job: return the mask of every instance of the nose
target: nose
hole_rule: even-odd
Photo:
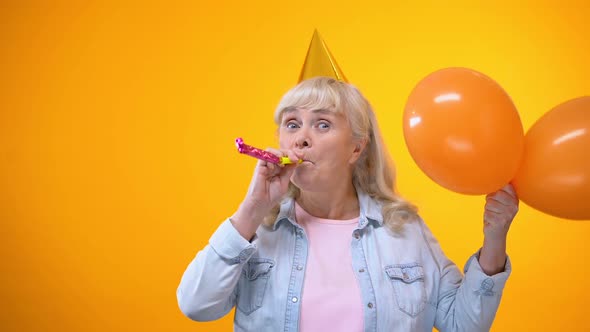
[[[300,136],[296,138],[295,145],[296,147],[300,149],[304,148],[308,148],[311,146],[311,142],[309,138],[305,135],[300,135]]]

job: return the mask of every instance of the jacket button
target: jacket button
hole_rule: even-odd
[[[488,291],[494,288],[494,283],[493,279],[489,278],[484,279],[481,284],[481,289],[484,291]]]
[[[294,303],[298,302],[298,298],[296,297],[294,297],[290,300]]]
[[[367,308],[373,308],[373,303],[369,302],[367,306],[369,307]]]

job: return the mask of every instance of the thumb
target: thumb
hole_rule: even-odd
[[[292,176],[294,172],[297,167],[297,164],[287,164],[289,165],[285,165],[284,167],[283,176],[282,174],[281,178],[287,181],[290,181],[290,179]]]

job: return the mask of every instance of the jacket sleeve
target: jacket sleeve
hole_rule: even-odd
[[[511,264],[508,257],[503,271],[492,276],[485,275],[478,261],[479,251],[470,257],[464,267],[464,276],[459,270],[444,254],[438,242],[433,236],[424,223],[422,223],[423,234],[440,269],[440,276],[435,326],[440,332],[479,331],[489,331],[498,309],[505,284],[511,272]]]
[[[208,245],[200,251],[188,266],[183,275],[177,290],[177,299],[179,307],[183,314],[193,320],[200,321],[208,321],[220,318],[227,314],[236,304],[237,286],[243,266],[256,251],[256,245],[247,241],[241,236],[227,218],[219,227],[211,237]],[[257,239],[255,235],[253,242]]]

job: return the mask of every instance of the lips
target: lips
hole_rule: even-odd
[[[309,159],[308,159],[306,155],[302,153],[303,154],[296,153],[296,155],[298,158],[298,159],[302,160],[302,163],[309,163],[313,164],[313,162]]]
[[[313,164],[313,162],[305,156],[301,156],[299,157],[302,161],[302,163],[309,163]]]

